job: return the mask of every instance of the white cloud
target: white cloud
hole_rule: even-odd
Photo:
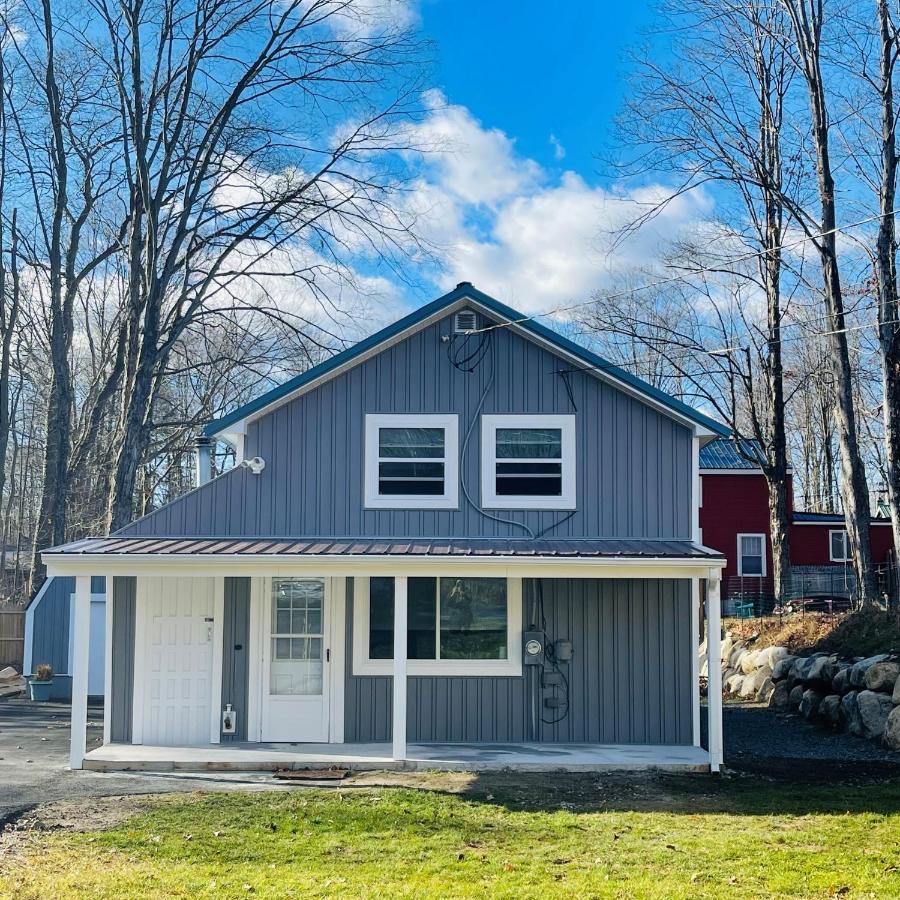
[[[671,200],[653,220],[626,239],[617,240],[617,232],[669,195],[663,185],[609,189],[593,186],[572,170],[556,176],[517,152],[515,142],[500,129],[485,127],[465,107],[449,104],[438,91],[427,95],[429,111],[416,136],[429,150],[413,204],[427,238],[439,246],[443,264],[439,288],[463,279],[527,312],[537,312],[584,300],[615,277],[636,268],[652,269],[672,240],[697,227],[711,209],[710,196],[700,191]]]
[[[554,158],[559,161],[565,157],[566,153],[565,148],[555,134],[550,134],[549,141],[554,151]]]

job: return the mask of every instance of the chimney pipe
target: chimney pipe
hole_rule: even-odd
[[[195,472],[195,485],[199,487],[211,480],[212,472],[212,452],[214,443],[213,439],[204,435],[198,435],[195,439],[195,461],[196,465]]]

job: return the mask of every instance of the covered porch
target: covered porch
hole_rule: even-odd
[[[257,770],[338,766],[351,768],[580,770],[643,769],[718,770],[722,753],[720,669],[710,668],[709,750],[700,747],[699,645],[701,581],[706,581],[710,659],[718,660],[720,555],[690,542],[566,541],[410,542],[107,538],[80,542],[45,554],[50,572],[76,578],[71,768]],[[410,596],[425,583],[502,580],[506,607],[503,655],[430,659],[410,651]],[[320,584],[318,607],[324,620],[314,638],[320,677],[316,696],[297,697],[272,687],[277,640],[275,586],[294,581]],[[90,576],[103,574],[114,588],[108,604],[104,747],[85,753]],[[160,694],[181,690],[180,682],[154,686],[152,672],[165,665],[166,647],[153,644],[167,628],[174,634],[201,634],[190,653],[169,666],[197,668],[198,702],[167,711],[158,703]],[[381,654],[374,653],[368,590],[376,580],[391,582],[388,628],[378,629]],[[541,659],[552,656],[558,643],[574,643],[574,660],[552,670],[528,664],[531,641]],[[237,734],[224,729],[228,679],[244,683]],[[542,623],[544,594],[569,616],[563,629]],[[547,700],[573,683],[572,716],[560,727],[562,703]],[[162,609],[183,593],[193,598],[191,618]],[[237,598],[245,601],[248,619],[241,633],[228,604]],[[165,731],[165,715],[184,718],[182,731]],[[435,629],[440,647],[442,622],[439,586]]]
[[[274,744],[242,743],[202,747],[177,747],[122,744],[108,744],[89,752],[84,759],[83,768],[96,771],[262,771],[338,767],[354,770],[453,771],[488,771],[510,769],[529,771],[597,772],[623,770],[651,770],[693,772],[710,771],[709,753],[701,747],[686,746],[516,743],[512,744],[453,743],[449,744],[408,744],[404,759],[394,759],[392,743],[351,744]]]

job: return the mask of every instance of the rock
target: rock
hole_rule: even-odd
[[[790,673],[792,667],[795,660],[794,656],[788,655],[778,660],[773,666],[772,680],[778,682],[786,679]]]
[[[842,668],[839,668],[832,681],[832,685],[835,692],[841,695],[845,694],[851,690],[850,680],[851,668],[849,664],[842,664]]]
[[[744,677],[740,692],[741,697],[746,698],[755,698],[757,693],[764,682],[770,679],[772,670],[767,667],[763,668],[758,668]]]
[[[748,651],[742,655],[740,662],[740,668],[745,675],[751,675],[757,667],[757,659],[759,656],[759,651]]]
[[[859,692],[857,700],[862,727],[862,736],[872,739],[881,738],[884,732],[888,716],[893,711],[893,704],[890,697],[882,693],[867,690]]]
[[[886,722],[883,736],[884,742],[891,750],[900,750],[900,705],[893,708]]]
[[[800,714],[809,719],[813,718],[817,713],[822,700],[822,695],[813,689],[808,689],[803,692],[799,708]]]
[[[736,670],[741,670],[741,661],[743,657],[748,651],[742,647],[737,647],[732,654],[730,658],[729,665]]]
[[[768,703],[775,689],[775,684],[769,675],[763,682],[758,689],[754,699],[758,702],[764,703]]]
[[[853,664],[850,679],[851,687],[856,688],[864,688],[866,671],[874,665],[887,659],[888,654],[880,654],[871,657],[865,658]]]
[[[700,667],[699,674],[700,677],[708,677],[709,671],[708,660],[703,660],[703,661]]]
[[[768,708],[777,712],[788,712],[791,708],[790,692],[785,681],[781,681],[774,684],[774,688],[768,702]]]
[[[723,663],[729,661],[732,652],[734,648],[734,642],[730,635],[727,635],[723,641],[720,649],[721,659]]]
[[[836,694],[830,694],[823,698],[819,707],[819,716],[834,727],[840,726],[840,718],[841,698]]]
[[[729,694],[739,694],[742,688],[744,676],[740,674],[733,674],[724,685]]]
[[[900,705],[900,677],[895,684],[892,696],[892,702],[896,705]]]
[[[900,675],[900,661],[886,660],[873,665],[865,672],[864,679],[866,688],[871,691],[891,693]]]
[[[759,652],[761,657],[765,656],[765,659],[758,659],[758,665],[767,665],[774,669],[777,663],[791,655],[787,648],[779,646],[773,646]]]
[[[790,706],[795,709],[799,707],[803,696],[804,690],[801,685],[795,685],[790,691],[789,698]]]
[[[825,686],[829,691],[831,687],[831,681],[834,674],[837,661],[836,658],[828,656],[815,656],[810,658],[808,664],[804,667],[803,674],[803,680],[809,685]]]
[[[862,726],[857,699],[858,695],[858,691],[852,690],[843,696],[841,701],[840,718],[844,728],[852,734],[857,735],[862,735]]]

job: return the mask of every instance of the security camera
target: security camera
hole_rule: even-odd
[[[240,465],[245,468],[249,468],[253,475],[259,475],[265,467],[265,460],[257,455],[251,459],[246,459],[242,461]]]

